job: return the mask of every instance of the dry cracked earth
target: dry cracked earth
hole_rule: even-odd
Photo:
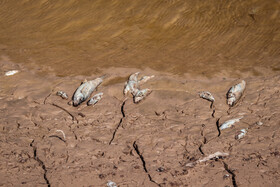
[[[226,104],[226,93],[230,87],[241,80],[231,78],[199,79],[188,79],[153,73],[157,76],[143,86],[154,90],[152,94],[138,104],[134,104],[130,96],[126,101],[122,93],[124,83],[131,72],[119,71],[109,77],[97,90],[104,92],[104,98],[93,107],[84,103],[76,108],[67,104],[70,99],[64,100],[56,95],[56,91],[63,90],[71,96],[84,78],[90,79],[99,76],[85,77],[57,77],[52,75],[42,76],[11,63],[1,63],[0,98],[0,143],[1,147],[0,156],[0,186],[105,186],[109,180],[114,182],[119,186],[257,186],[276,186],[280,184],[279,146],[280,104],[280,76],[258,77],[248,77],[244,79],[247,83],[245,93],[237,105],[230,109]],[[198,163],[191,167],[185,166],[218,151],[228,153],[228,156],[215,158],[202,163]],[[210,109],[210,103],[198,97],[197,91],[211,91],[216,100],[214,107]],[[219,126],[226,121],[240,116],[244,117],[231,128],[219,132]],[[248,133],[240,140],[235,140],[235,135],[243,128],[248,129]],[[19,73],[8,77],[4,77],[4,72],[12,69],[20,69]],[[151,74],[145,71],[141,74]]]

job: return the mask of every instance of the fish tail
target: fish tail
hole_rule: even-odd
[[[107,74],[102,75],[100,78],[103,79],[108,78],[110,76]]]

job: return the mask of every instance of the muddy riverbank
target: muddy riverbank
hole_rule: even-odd
[[[141,71],[141,75],[156,75],[141,87],[154,90],[147,98],[138,104],[134,104],[131,97],[125,101],[122,93],[125,82],[130,74],[139,69],[123,69],[119,68],[104,70],[109,76],[100,86],[98,90],[104,93],[103,98],[94,107],[83,104],[76,107],[68,105],[67,101],[55,95],[58,90],[62,90],[71,95],[84,79],[92,79],[101,75],[62,77],[54,75],[47,75],[43,76],[20,65],[2,59],[1,63],[0,98],[0,143],[1,147],[0,158],[0,186],[105,186],[109,180],[114,181],[119,186],[274,186],[279,185],[279,152],[280,142],[279,137],[280,75],[253,77],[243,75],[247,85],[244,95],[237,105],[228,111],[225,96],[229,88],[241,79],[220,76],[211,79],[201,78],[181,77],[148,69]],[[203,158],[219,151],[230,155],[214,159],[187,168],[187,164]],[[214,108],[210,109],[210,103],[198,97],[197,92],[205,90],[210,91],[216,99]],[[234,127],[219,132],[217,126],[229,119],[234,118],[244,116]],[[235,140],[235,135],[243,128],[248,129],[248,133],[240,140]],[[4,76],[5,71],[16,69],[20,72],[12,76]]]

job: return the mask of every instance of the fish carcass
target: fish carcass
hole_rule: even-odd
[[[143,90],[138,90],[138,91],[134,97],[133,100],[134,98],[134,103],[138,103],[150,94],[151,94],[152,90],[148,89],[141,89]]]
[[[194,162],[189,163],[184,166],[188,167],[193,167],[197,164],[209,161],[209,160],[223,158],[229,156],[229,154],[224,152],[218,152],[220,151],[216,152],[212,154],[211,154],[208,156],[198,160]]]
[[[246,135],[247,131],[246,129],[241,129],[235,137],[235,139],[239,140],[240,139],[244,137]]]
[[[154,75],[150,76],[143,76],[139,81],[138,78],[139,72],[138,72],[131,75],[130,76],[128,80],[125,84],[124,90],[123,92],[125,96],[130,92],[133,96],[133,99],[134,103],[138,103],[142,100],[152,92],[150,89],[144,89],[140,90],[139,85],[144,83],[148,81],[150,79],[154,77]]]
[[[86,80],[78,87],[74,94],[73,99],[73,104],[74,106],[78,106],[80,104],[84,101],[88,99],[92,93],[103,81],[104,76],[103,76],[101,77],[100,77],[90,81],[86,81]]]
[[[246,86],[246,82],[243,80],[242,79],[241,83],[235,85],[231,87],[227,93],[227,104],[232,107],[233,106],[237,103],[243,94],[244,91]]]
[[[134,95],[138,92],[139,83],[138,85],[138,78],[139,72],[138,72],[136,73],[135,73],[131,75],[130,76],[128,80],[125,84],[124,90],[123,92],[125,96],[130,92],[133,96]]]
[[[101,93],[99,93],[95,95],[89,100],[87,104],[88,106],[93,105],[95,105],[100,99],[101,101],[101,99],[103,95],[102,91]]]
[[[227,129],[228,128],[234,125],[234,123],[241,121],[239,120],[243,118],[243,116],[241,117],[229,120],[223,123],[219,128],[221,130]]]
[[[203,91],[199,93],[199,97],[207,100],[213,103],[215,100],[211,93],[207,91]]]

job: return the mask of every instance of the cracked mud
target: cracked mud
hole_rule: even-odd
[[[233,177],[231,177],[232,179],[232,183],[233,187],[237,187],[236,180],[235,176],[236,178],[236,176],[234,172],[230,169],[229,168],[228,164],[227,164],[224,162],[223,162],[225,170]]]
[[[123,119],[125,118],[124,107],[126,100],[124,100],[121,106],[122,119],[121,117],[120,121],[114,131],[111,139],[109,143],[109,146],[113,141],[114,139],[117,132],[117,131],[122,123]]]
[[[123,101],[122,93],[124,81],[131,72],[117,71],[98,89],[104,93],[104,98],[93,107],[89,107],[83,104],[77,107],[69,106],[65,100],[55,95],[57,90],[63,90],[70,96],[75,91],[75,87],[81,80],[88,77],[56,77],[51,75],[43,77],[25,70],[21,69],[20,73],[10,77],[2,77],[0,95],[0,142],[1,146],[0,159],[0,186],[105,186],[109,180],[114,182],[119,186],[236,186],[277,186],[280,182],[279,166],[280,150],[280,133],[279,129],[280,103],[280,76],[245,78],[248,86],[241,100],[227,113],[228,107],[225,101],[225,95],[228,87],[238,81],[232,78],[225,79],[219,78],[208,80],[188,79],[163,75],[148,69],[144,74],[153,74],[157,77],[146,83],[148,87],[155,91],[142,102],[135,105],[131,99]],[[194,162],[218,151],[229,153],[228,157],[208,160],[191,168],[186,167],[187,163]],[[215,95],[215,106],[209,108],[209,102],[201,99],[197,95],[197,90],[208,89]],[[219,125],[228,120],[240,116],[245,117],[233,127],[219,132]],[[243,139],[235,140],[235,134],[242,128],[248,128],[248,132]],[[65,132],[65,137],[61,135],[57,130]],[[94,75],[88,79],[98,76]]]
[[[48,187],[49,187],[51,186],[49,181],[47,177],[47,171],[46,167],[44,163],[37,155],[37,148],[33,145],[34,141],[35,140],[33,140],[30,145],[33,149],[34,153],[33,157],[38,163],[42,168],[44,171],[44,175],[43,173],[44,180],[45,180]]]
[[[149,178],[149,180],[159,186],[161,186],[161,185],[155,182],[152,178],[147,169],[145,160],[142,154],[141,154],[137,144],[135,140],[133,144],[134,149],[142,162],[143,168],[144,170],[147,174]]]

